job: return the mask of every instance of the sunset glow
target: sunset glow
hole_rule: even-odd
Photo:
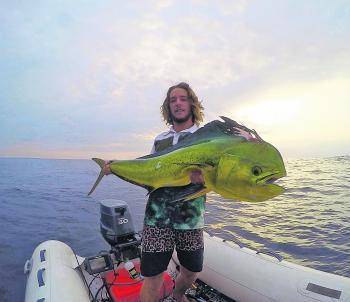
[[[262,137],[275,145],[287,157],[332,156],[349,154],[350,146],[350,34],[350,19],[345,12],[349,12],[350,4],[342,1],[239,1],[153,1],[112,2],[89,1],[89,5],[80,1],[54,3],[5,2],[0,12],[2,18],[0,56],[0,118],[0,156],[75,158],[106,157],[121,158],[141,156],[149,153],[154,136],[167,129],[161,118],[159,109],[168,87],[182,81],[188,82],[205,106],[205,123],[217,118],[221,115],[227,116],[257,130]]]

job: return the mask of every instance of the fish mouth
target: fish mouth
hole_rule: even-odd
[[[278,172],[272,173],[265,175],[261,177],[256,180],[256,189],[253,195],[254,196],[249,196],[250,200],[247,201],[252,201],[256,202],[261,201],[265,201],[272,198],[277,196],[285,192],[285,188],[275,183],[277,180],[287,175],[286,174],[286,173],[282,171],[283,172]]]
[[[275,186],[274,182],[281,178],[285,176],[285,173],[273,173],[266,175],[256,180],[256,183],[260,185],[266,185],[264,184],[270,185],[274,184]]]

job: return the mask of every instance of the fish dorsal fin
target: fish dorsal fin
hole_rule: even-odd
[[[219,116],[224,120],[224,123],[221,123],[221,126],[226,134],[234,136],[242,136],[242,133],[241,131],[245,132],[250,136],[250,140],[253,140],[262,142],[263,140],[254,129],[251,129],[235,121],[223,116]],[[244,137],[247,139],[247,137],[243,136]]]
[[[252,138],[257,141],[263,141],[254,129],[250,129],[240,124],[235,121],[223,116],[220,116],[224,122],[217,120],[212,121],[208,123],[202,127],[192,134],[187,136],[181,141],[176,144],[165,149],[159,152],[141,157],[138,159],[144,159],[156,157],[165,154],[169,153],[175,150],[194,145],[207,142],[216,138],[229,136],[237,138],[241,138],[243,140],[248,140],[247,137],[248,136]],[[242,131],[247,134],[247,136],[242,135]]]

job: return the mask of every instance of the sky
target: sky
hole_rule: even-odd
[[[169,87],[182,81],[189,82],[205,108],[205,123],[224,115],[256,130],[263,139],[271,143],[287,158],[327,157],[350,154],[350,2],[346,0],[284,0],[189,1],[175,0],[131,1],[76,0],[0,1],[0,157],[79,158],[127,159],[149,154],[154,137],[167,129],[160,115],[160,106]]]

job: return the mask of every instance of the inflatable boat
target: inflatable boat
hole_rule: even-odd
[[[103,236],[112,246],[110,253],[100,253],[91,257],[80,257],[65,243],[53,240],[46,241],[38,245],[34,251],[31,258],[26,262],[24,270],[27,277],[25,296],[25,302],[67,302],[74,301],[87,302],[91,301],[130,302],[139,301],[139,294],[143,279],[139,272],[140,237],[133,230],[131,219],[126,205],[119,201],[109,200],[101,203],[101,232]],[[324,272],[291,263],[270,252],[258,252],[230,241],[226,241],[214,236],[205,233],[205,247],[204,268],[189,294],[198,301],[263,302],[277,301],[286,302],[313,302],[317,301],[328,302],[334,301],[345,302],[350,302],[350,278]],[[165,301],[171,293],[173,286],[173,280],[179,270],[175,252],[167,270],[164,274],[164,285],[161,289],[159,295],[160,299]]]

